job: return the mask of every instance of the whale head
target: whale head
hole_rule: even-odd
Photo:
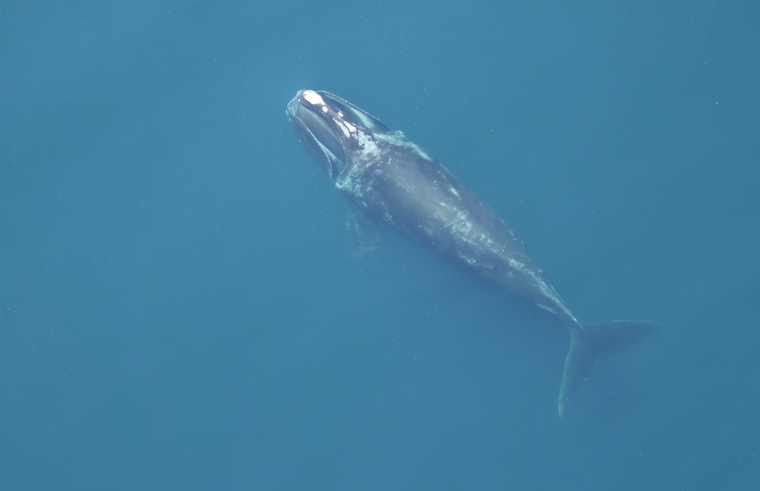
[[[349,166],[353,154],[365,147],[365,143],[372,135],[388,133],[391,131],[385,124],[349,102],[335,95],[325,91],[300,90],[287,106],[286,113],[297,136],[302,144],[332,180],[336,181],[341,172]]]

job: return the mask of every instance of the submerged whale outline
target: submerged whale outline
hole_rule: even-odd
[[[625,349],[661,327],[657,322],[631,320],[591,323],[581,321],[573,315],[522,242],[505,222],[478,196],[423,149],[408,139],[402,132],[392,130],[376,118],[344,99],[325,91],[301,90],[288,105],[286,113],[295,132],[302,144],[351,203],[347,227],[355,250],[361,253],[375,249],[379,240],[376,223],[381,222],[482,280],[531,302],[559,318],[570,331],[571,341],[564,368],[558,403],[559,415],[564,418],[571,400],[582,390],[591,371],[601,356],[616,353]]]

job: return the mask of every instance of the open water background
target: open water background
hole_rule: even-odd
[[[760,7],[753,1],[481,2],[477,1],[261,2],[139,1],[5,2],[0,9],[0,485],[3,490],[369,490],[612,489],[754,490],[760,488],[760,286]],[[385,229],[381,250],[360,260],[350,254],[345,233],[346,202],[298,143],[284,114],[286,103],[302,88],[332,90],[417,141],[485,199],[520,235],[575,313],[586,321],[637,318],[661,321],[667,328],[601,366],[588,395],[565,421],[557,416],[556,399],[569,335],[551,315],[488,288]]]

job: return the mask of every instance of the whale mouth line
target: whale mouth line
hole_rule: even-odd
[[[286,113],[296,134],[303,145],[329,176],[334,180],[341,171],[345,168],[347,159],[344,144],[334,128],[328,123],[323,118],[319,113],[301,102],[300,95],[290,101],[287,107]]]
[[[341,97],[326,91],[300,90],[287,106],[286,113],[295,132],[302,144],[333,181],[337,182],[339,176],[349,165],[349,156],[361,149],[361,155],[372,154],[376,148],[367,149],[366,145],[374,140],[374,136],[381,138],[399,133],[393,131],[378,119]]]

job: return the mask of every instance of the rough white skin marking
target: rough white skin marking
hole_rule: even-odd
[[[307,101],[313,105],[324,105],[325,104],[321,96],[315,92],[311,90],[307,90],[303,92],[303,96]]]
[[[575,322],[581,332],[584,328],[569,311],[551,285],[543,279],[540,269],[522,262],[519,254],[514,256],[498,241],[493,241],[477,222],[468,221],[468,213],[460,208],[462,197],[450,182],[450,174],[443,167],[439,172],[439,178],[432,181],[429,186],[434,190],[441,188],[447,191],[446,196],[439,195],[438,207],[430,222],[416,224],[422,233],[431,239],[431,246],[436,247],[435,239],[443,233],[452,236],[459,244],[454,252],[463,263],[479,270],[482,276],[487,277],[487,270],[493,270],[495,266],[487,262],[483,263],[480,256],[473,257],[471,250],[486,249],[499,258],[496,262],[506,261],[508,269],[499,274],[505,274],[510,282],[526,283],[538,290],[545,302],[537,306],[555,314],[560,313]],[[366,194],[374,193],[373,184],[386,168],[393,166],[388,150],[389,147],[403,148],[431,162],[436,162],[418,146],[406,139],[402,132],[369,133],[361,126],[355,126],[345,121],[336,119],[337,124],[346,138],[355,137],[359,147],[348,156],[352,163],[345,168],[335,180],[335,186],[354,199],[363,209],[369,209]],[[373,196],[374,206],[388,225],[394,226],[395,221],[386,203]],[[398,182],[398,189],[410,193],[425,192],[423,188],[417,189],[404,182]],[[368,129],[373,123],[360,118]],[[513,231],[507,228],[513,239],[518,240]]]
[[[472,224],[469,222],[460,222],[459,220],[452,225],[452,230],[456,233],[460,234],[462,239],[469,243],[472,243],[472,241],[469,237],[469,234],[472,229]],[[460,213],[464,215],[462,219],[466,218],[468,216],[464,213]]]
[[[461,215],[453,221],[442,227],[441,230],[445,229],[452,226],[458,222],[465,219],[467,215],[463,215],[459,214]]]
[[[338,111],[338,116],[342,118],[343,116],[342,112],[340,111]]]
[[[363,162],[369,162],[374,160],[379,154],[380,150],[374,140],[369,136],[360,131],[357,134],[357,138],[363,150],[362,149],[360,160]]]
[[[376,134],[377,138],[390,144],[408,149],[412,151],[427,160],[431,162],[434,160],[420,147],[406,138],[402,132],[398,131],[391,131],[393,132],[382,134]]]
[[[328,110],[327,106],[323,106],[322,109],[322,111],[326,113],[327,111],[328,113]]]
[[[354,128],[356,137],[359,143],[361,149],[358,154],[352,158],[357,165],[350,166],[348,172],[336,179],[335,184],[336,188],[356,197],[363,197],[363,188],[366,189],[362,182],[360,177],[364,172],[366,168],[376,163],[376,159],[380,154],[381,150],[371,136],[366,134],[358,129]],[[386,210],[387,219],[392,223],[392,219]],[[344,132],[352,133],[341,126]]]
[[[460,257],[466,262],[470,265],[473,266],[477,264],[477,260],[475,258],[461,254],[460,253]]]

